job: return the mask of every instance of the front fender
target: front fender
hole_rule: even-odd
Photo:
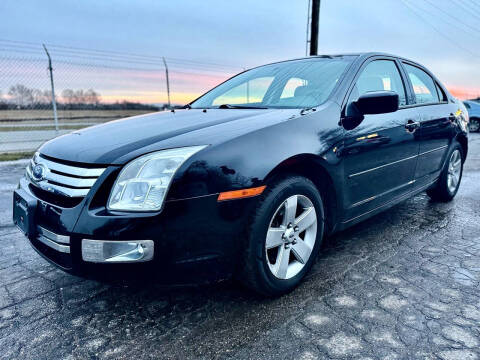
[[[179,199],[202,196],[263,185],[271,172],[281,164],[288,164],[288,160],[301,155],[306,155],[316,157],[327,163],[338,161],[338,158],[332,150],[343,138],[344,129],[337,124],[340,116],[340,108],[336,103],[331,103],[322,109],[308,114],[299,116],[243,135],[214,146],[209,147],[192,157],[176,175],[169,192],[168,199]]]

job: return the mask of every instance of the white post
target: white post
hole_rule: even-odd
[[[57,110],[55,95],[54,87],[53,74],[52,64],[50,55],[44,43],[43,46],[48,58],[48,68],[50,76],[51,89],[52,105],[53,110],[55,127],[56,135],[58,135],[59,131],[58,123]]]

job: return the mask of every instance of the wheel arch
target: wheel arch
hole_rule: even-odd
[[[468,150],[468,139],[466,135],[467,134],[461,133],[456,136],[456,141],[461,144],[463,155],[463,160],[465,161],[467,156]]]
[[[291,175],[299,175],[307,178],[312,181],[319,191],[324,202],[326,218],[326,234],[332,233],[335,229],[338,217],[338,206],[339,202],[337,196],[338,193],[331,175],[327,169],[328,165],[324,160],[312,154],[302,154],[294,156],[283,161],[270,171],[265,178],[265,182],[268,183],[280,177]]]

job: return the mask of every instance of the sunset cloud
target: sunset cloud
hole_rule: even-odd
[[[447,85],[447,87],[451,94],[457,98],[462,99],[460,100],[479,98],[480,96],[480,87],[476,88],[470,87],[455,86],[451,86]]]
[[[73,4],[60,0],[50,0],[49,5],[33,0],[25,0],[20,3],[8,1],[2,10],[5,15],[0,24],[0,32],[10,39],[28,42],[29,46],[15,53],[9,53],[2,47],[0,61],[0,90],[4,97],[10,87],[18,83],[41,90],[48,89],[49,85],[46,57],[41,43],[62,45],[64,53],[51,49],[57,95],[65,89],[93,89],[99,93],[104,101],[112,102],[125,100],[164,104],[167,100],[165,73],[161,56],[170,57],[171,102],[184,104],[245,68],[281,60],[305,56],[305,35],[308,1],[245,0],[241,2],[212,0],[207,4],[191,0],[167,2],[117,2],[114,11],[109,3],[87,0]],[[378,51],[395,54],[421,63],[430,70],[459,98],[471,98],[480,95],[480,76],[478,36],[459,27],[451,27],[439,18],[431,17],[431,24],[419,20],[402,1],[365,0],[361,1],[322,1],[319,53],[327,54]],[[444,1],[439,4],[446,12],[454,14],[469,26],[474,28],[478,21],[454,2]],[[111,52],[112,58],[99,58],[102,51]],[[126,63],[119,63],[117,54],[126,54]],[[95,49],[87,53],[77,51],[80,49]]]

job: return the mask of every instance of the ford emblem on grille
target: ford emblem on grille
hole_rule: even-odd
[[[33,167],[32,171],[32,175],[35,181],[41,181],[45,179],[47,172],[47,167],[43,164],[37,164]]]

